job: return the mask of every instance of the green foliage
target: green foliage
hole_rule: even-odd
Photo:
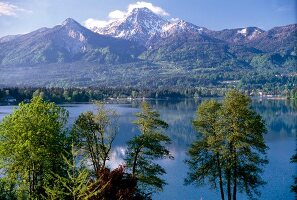
[[[105,188],[99,188],[96,181],[91,181],[87,168],[83,166],[82,161],[78,164],[76,160],[78,160],[77,153],[78,152],[74,150],[74,146],[72,145],[71,157],[68,160],[64,155],[63,158],[66,166],[67,176],[61,176],[58,174],[52,172],[49,176],[53,183],[48,183],[48,185],[44,186],[45,191],[46,195],[42,198],[51,200],[66,199],[86,200],[95,196],[101,192]]]
[[[291,90],[290,95],[289,99],[290,98],[296,100],[297,98],[297,87],[295,87],[295,88]]]
[[[161,191],[166,183],[160,176],[166,173],[164,169],[154,161],[167,158],[172,158],[169,151],[166,146],[171,142],[170,138],[163,133],[163,130],[167,128],[168,124],[161,119],[159,113],[153,110],[149,107],[148,103],[144,102],[141,107],[141,112],[136,114],[137,119],[134,123],[137,125],[141,133],[141,135],[136,136],[129,141],[128,144],[127,156],[125,159],[127,167],[131,172],[133,177],[136,177],[140,190],[149,194],[152,192]]]
[[[44,102],[40,97],[34,97],[29,104],[21,103],[18,109],[15,109],[13,113],[4,118],[0,125],[0,164],[1,172],[5,172],[4,176],[13,184],[17,185],[17,189],[20,196],[31,198],[38,198],[43,192],[43,185],[49,181],[45,176],[52,171],[56,173],[63,173],[63,163],[61,163],[61,158],[60,153],[69,147],[67,147],[67,136],[64,128],[68,118],[68,112],[64,109],[57,106],[53,103]]]
[[[0,199],[3,200],[16,200],[17,198],[17,194],[15,184],[11,183],[11,181],[7,180],[6,179],[2,177],[1,179],[0,177]]]
[[[148,103],[146,103],[146,102],[141,105],[141,112],[140,112],[135,115],[137,118],[137,120],[133,122],[140,128],[141,133],[145,134],[146,133],[156,133],[162,131],[162,129],[166,129],[168,128],[168,124],[161,119],[160,120],[160,115],[158,112],[151,109]]]
[[[82,113],[76,121],[73,129],[78,145],[83,151],[86,157],[92,162],[92,166],[95,174],[100,171],[106,167],[106,161],[109,160],[109,155],[111,150],[112,144],[115,138],[118,131],[118,117],[115,111],[106,109],[103,103],[97,103],[97,113],[90,112]]]
[[[196,115],[197,117],[193,122],[194,127],[199,133],[198,140],[194,142],[191,146],[189,150],[189,155],[191,156],[191,160],[188,160],[187,163],[194,172],[190,176],[190,177],[186,182],[190,183],[194,180],[199,185],[204,183],[205,179],[209,179],[210,184],[214,187],[217,185],[212,182],[217,179],[218,173],[217,165],[220,160],[220,153],[223,147],[222,136],[218,134],[220,128],[218,122],[219,117],[218,112],[222,105],[214,100],[206,100],[200,105]],[[197,171],[196,168],[200,168]]]
[[[198,109],[196,118],[193,123],[194,126],[198,132],[197,139],[191,146],[188,153],[190,157],[186,162],[189,166],[190,170],[186,183],[197,183],[198,185],[205,184],[206,180],[215,189],[219,183],[221,195],[221,199],[224,199],[226,191],[229,200],[232,198],[235,200],[238,190],[246,193],[251,199],[254,194],[259,195],[257,188],[265,183],[261,177],[262,167],[268,162],[265,157],[265,153],[267,148],[265,144],[263,135],[266,131],[265,124],[261,117],[254,111],[250,107],[251,100],[246,96],[235,90],[231,90],[226,96],[222,104],[213,100],[203,102]]]

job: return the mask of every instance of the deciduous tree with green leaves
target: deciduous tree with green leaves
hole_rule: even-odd
[[[106,163],[109,158],[113,142],[115,138],[118,131],[118,117],[117,113],[113,110],[106,108],[104,104],[97,102],[97,113],[90,112],[82,113],[78,118],[75,123],[73,131],[74,134],[78,143],[77,145],[81,148],[83,153],[86,157],[90,159],[95,174],[106,168]]]
[[[223,158],[222,152],[224,148],[224,135],[220,134],[219,117],[219,112],[221,108],[221,104],[214,100],[206,100],[200,105],[198,110],[196,114],[196,118],[193,122],[194,127],[199,133],[197,137],[198,139],[191,146],[189,150],[190,159],[185,162],[189,165],[191,171],[189,176],[186,180],[186,184],[194,182],[199,185],[203,185],[206,180],[210,184],[212,188],[216,188],[219,186],[221,197],[222,200],[225,198],[223,184],[224,186],[223,177],[223,173],[225,162]]]
[[[133,177],[137,179],[139,189],[149,195],[153,192],[162,191],[163,187],[166,183],[160,176],[166,173],[163,167],[156,163],[156,159],[157,160],[168,158],[173,158],[170,153],[166,145],[170,144],[171,140],[163,131],[168,127],[168,124],[160,118],[160,114],[156,111],[152,110],[147,102],[143,102],[141,106],[141,112],[136,114],[137,120],[134,122],[138,127],[141,133],[141,134],[133,138],[128,142],[128,146],[127,155],[125,159],[127,167],[131,172]]]
[[[215,189],[219,183],[222,200],[225,199],[225,193],[228,200],[236,200],[238,191],[245,192],[250,198],[254,197],[254,194],[259,195],[258,187],[265,184],[261,177],[262,167],[267,164],[266,153],[267,147],[265,144],[263,135],[266,131],[265,124],[261,117],[251,107],[251,102],[250,98],[236,90],[232,90],[227,93],[223,102],[221,103],[212,100],[202,103],[198,109],[196,118],[193,123],[198,132],[197,140],[191,146],[189,150],[189,158],[186,162],[188,163],[190,170],[186,183],[194,183],[203,184],[207,180]]]
[[[64,109],[52,103],[46,102],[37,96],[33,98],[29,104],[20,103],[18,108],[13,111],[14,112],[4,118],[0,125],[0,168],[1,176],[5,178],[15,185],[20,198],[39,198],[44,192],[43,186],[51,180],[47,180],[47,174],[51,172],[59,173],[63,173],[63,160],[61,156],[61,152],[68,148],[68,140],[65,127],[68,117],[68,112]]]

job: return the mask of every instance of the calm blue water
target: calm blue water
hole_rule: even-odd
[[[286,101],[278,100],[253,100],[253,106],[257,111],[266,121],[268,132],[265,136],[266,143],[269,147],[268,154],[269,163],[264,170],[263,177],[267,183],[261,190],[262,196],[258,199],[269,200],[294,200],[294,194],[290,192],[290,186],[293,182],[292,176],[297,174],[297,166],[289,162],[290,158],[295,153],[296,143],[297,121],[297,105]],[[195,115],[196,108],[202,102],[191,100],[185,100],[181,101],[150,101],[151,105],[161,113],[161,116],[170,126],[167,132],[173,140],[170,149],[176,160],[164,160],[159,162],[165,167],[168,174],[164,176],[168,183],[163,192],[155,195],[153,199],[194,200],[206,199],[212,200],[219,199],[219,193],[210,189],[207,185],[198,188],[193,185],[185,186],[183,184],[188,169],[184,162],[186,156],[185,152],[189,145],[195,138],[195,133],[192,128],[191,123]],[[137,129],[131,122],[135,119],[134,114],[139,111],[139,102],[131,102],[124,104],[111,104],[107,106],[117,110],[120,116],[120,130],[114,145],[113,151],[109,165],[115,167],[122,163],[126,147],[125,142],[138,133]],[[73,104],[69,105],[63,105],[70,113],[70,117],[69,122],[72,123],[80,113],[94,109],[94,106],[90,104]],[[12,112],[13,106],[0,106],[0,120],[6,115]],[[239,195],[237,199],[247,199],[246,195]]]

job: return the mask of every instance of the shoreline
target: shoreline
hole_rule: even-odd
[[[103,100],[95,100],[84,102],[67,102],[55,103],[59,105],[74,104],[93,104],[94,101],[97,101],[102,102],[107,104],[111,104],[115,103],[115,104],[120,101],[122,101],[122,103],[127,102],[138,101],[142,101],[146,100],[151,101],[155,100],[156,101],[171,101],[192,100],[200,100],[214,98],[212,99],[217,99],[222,98],[222,96],[210,97],[212,96],[208,97],[204,97],[194,98],[196,97],[188,98],[142,98],[110,98]],[[294,99],[283,96],[279,96],[275,95],[276,96],[268,95],[266,96],[248,96],[253,100],[260,100],[264,99],[268,100],[295,101],[297,100],[297,99]],[[0,106],[19,106],[17,105],[23,101],[21,101],[19,102],[10,103],[0,102]]]

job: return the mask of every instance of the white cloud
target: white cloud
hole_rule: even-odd
[[[118,10],[117,10],[110,12],[108,16],[109,18],[114,19],[120,19],[125,17],[126,13],[126,12]]]
[[[84,23],[86,27],[92,29],[90,28],[98,27],[98,28],[106,26],[109,22],[110,21],[98,20],[92,18],[88,18],[90,19],[87,19]]]
[[[132,11],[133,9],[138,8],[147,8],[149,9],[156,14],[163,16],[169,16],[169,13],[168,13],[163,9],[161,7],[155,6],[151,3],[142,1],[139,1],[134,4],[129,4],[128,9],[128,13]]]
[[[8,3],[4,2],[0,2],[0,16],[17,16],[17,13],[20,12],[27,12],[29,13],[33,11],[26,10],[15,5]]]
[[[126,11],[116,10],[109,12],[108,16],[108,20],[98,20],[91,18],[87,19],[84,23],[86,27],[92,29],[90,28],[99,27],[97,28],[103,27],[112,22],[119,19],[123,19],[126,16],[136,8],[147,8],[151,10],[154,13],[161,16],[169,16],[170,14],[160,7],[156,6],[151,3],[142,1],[139,1],[133,4],[129,4]]]

